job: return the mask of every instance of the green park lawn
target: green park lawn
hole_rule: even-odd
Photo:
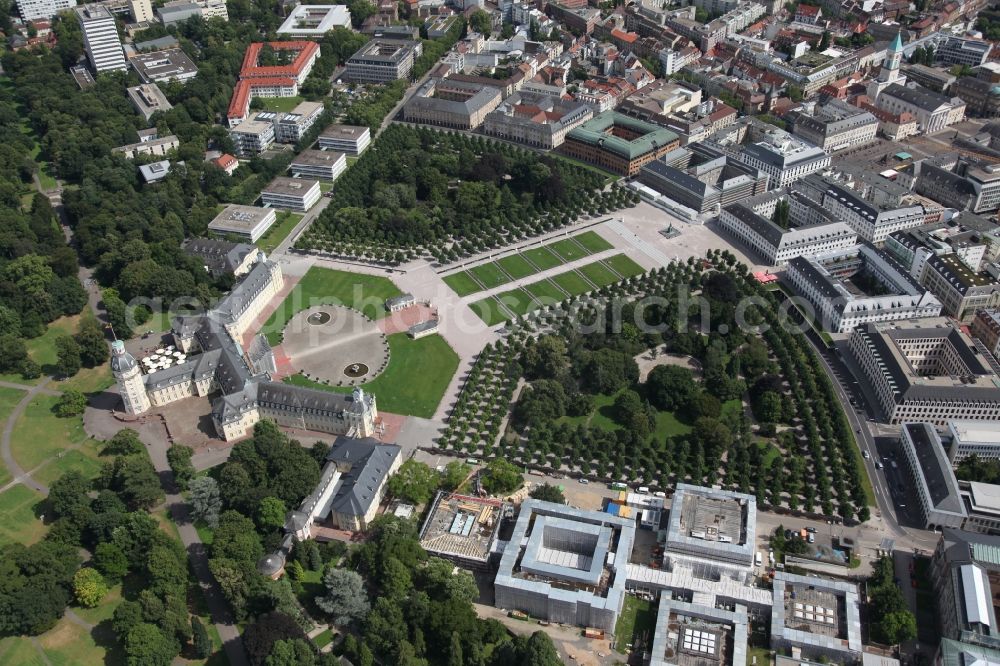
[[[605,286],[619,281],[618,276],[601,262],[595,262],[582,266],[577,270],[593,283],[597,287]]]
[[[567,263],[591,254],[572,238],[565,238],[547,246]]]
[[[548,247],[543,246],[527,250],[522,252],[522,255],[538,268],[539,271],[547,270],[563,264],[563,260],[551,251]]]
[[[534,266],[527,261],[524,257],[519,254],[514,254],[498,260],[496,263],[509,275],[514,279],[520,279],[531,275],[537,272]]]
[[[43,496],[23,485],[17,484],[0,493],[0,545],[12,543],[20,543],[29,545],[38,541],[44,536],[46,529],[39,517],[42,511]]]
[[[573,237],[576,241],[592,254],[611,249],[613,246],[596,232],[591,230]]]
[[[0,387],[0,427],[4,424],[13,410],[25,395],[24,391],[16,389],[4,388]],[[0,466],[0,485],[6,484],[11,478],[10,472],[4,467]]]
[[[277,112],[289,112],[305,99],[300,96],[293,97],[271,98],[254,98],[261,102],[266,110]]]
[[[470,309],[488,325],[493,326],[508,320],[509,318],[506,313],[500,306],[496,299],[491,296],[469,304]]]
[[[459,296],[464,296],[475,293],[482,290],[482,286],[476,281],[468,271],[462,271],[443,278],[443,281]]]
[[[64,474],[74,470],[89,478],[96,478],[100,472],[102,463],[99,457],[101,444],[96,440],[87,440],[77,449],[65,452],[63,455],[52,458],[36,471],[32,473],[32,477],[38,482],[49,486]]]
[[[15,636],[9,636],[0,640],[0,663],[7,664],[15,664],[19,666],[47,666],[39,652],[27,637]]]
[[[528,292],[521,288],[517,288],[497,295],[498,300],[504,304],[507,308],[516,315],[523,315],[537,307],[532,297]]]
[[[645,272],[643,268],[630,258],[623,254],[618,254],[604,260],[604,263],[609,266],[623,278],[633,277],[641,274]]]
[[[591,285],[584,280],[577,271],[570,271],[552,277],[551,280],[557,284],[572,295],[577,295],[585,293],[592,289]]]
[[[633,644],[638,637],[645,635],[646,640],[644,644],[648,645],[652,638],[652,633],[655,627],[656,615],[656,607],[652,602],[627,595],[615,629],[615,648],[618,652],[626,653],[629,645]]]
[[[433,416],[458,366],[459,357],[440,335],[432,335],[416,340],[411,339],[405,332],[387,336],[390,352],[390,361],[385,370],[373,380],[362,385],[376,396],[379,410],[391,413],[426,418]],[[338,392],[350,392],[352,387],[333,387],[317,383],[300,375],[295,375],[286,379],[289,383]]]
[[[46,395],[36,395],[29,404],[13,428],[11,443],[11,451],[14,458],[24,470],[29,471],[72,446],[81,444],[87,440],[81,417],[59,418],[52,411],[59,397]],[[62,459],[50,464],[62,463]]]
[[[614,410],[613,405],[618,393],[612,395],[602,394],[595,395],[594,409],[590,414],[575,417],[565,416],[557,420],[558,423],[583,424],[609,432],[623,428],[614,419]],[[687,434],[692,430],[691,426],[681,422],[673,412],[667,411],[657,411],[655,427],[650,437],[652,441],[661,442],[667,438]]]
[[[262,327],[262,331],[272,345],[281,342],[283,329],[291,317],[299,312],[315,305],[324,304],[344,305],[359,310],[373,320],[385,316],[384,300],[402,293],[391,281],[383,277],[352,273],[344,271],[312,267]]]
[[[484,289],[490,289],[510,282],[510,277],[503,272],[495,263],[491,262],[477,266],[468,271],[482,284]]]
[[[560,302],[566,299],[565,293],[556,285],[550,280],[546,279],[526,286],[525,288],[532,296],[541,301],[541,305],[548,305]]]
[[[275,222],[264,236],[258,239],[255,244],[259,249],[265,253],[270,253],[287,238],[297,224],[301,221],[303,214],[286,211],[282,211],[277,213]]]

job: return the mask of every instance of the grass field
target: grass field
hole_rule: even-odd
[[[47,666],[38,651],[27,637],[9,636],[0,640],[0,663],[7,664],[15,664],[19,666]]]
[[[619,281],[618,276],[611,270],[601,262],[595,262],[582,266],[577,270],[598,287],[605,286]]]
[[[523,256],[529,260],[533,264],[541,271],[547,270],[562,265],[563,261],[558,257],[549,249],[543,246],[522,252]]]
[[[269,111],[282,112],[289,112],[305,99],[300,96],[293,97],[271,98],[255,97],[254,99],[260,101],[265,109]]]
[[[619,652],[624,653],[628,652],[628,646],[634,643],[635,639],[641,636],[645,636],[645,645],[649,645],[655,625],[656,617],[656,608],[652,602],[628,595],[625,599],[622,611],[618,619],[615,630],[615,649]]]
[[[543,280],[524,287],[530,294],[540,300],[542,305],[548,305],[560,302],[566,298],[566,294],[556,285],[550,280]]]
[[[322,268],[312,267],[262,327],[262,331],[272,345],[280,342],[283,330],[289,319],[297,313],[314,305],[325,304],[345,305],[359,310],[372,319],[378,319],[387,314],[383,304],[386,298],[402,294],[389,279],[380,277]]]
[[[609,432],[621,429],[623,427],[615,421],[613,405],[618,393],[612,395],[600,394],[594,396],[594,409],[590,414],[575,417],[565,416],[558,419],[557,423],[568,423],[574,425],[585,424]],[[650,437],[652,441],[661,442],[668,437],[683,435],[691,432],[692,428],[679,420],[673,412],[665,411],[657,411],[655,427]]]
[[[482,287],[466,270],[443,278],[443,280],[457,295],[462,296],[468,295],[482,290]]]
[[[405,332],[387,336],[390,352],[390,362],[384,371],[372,381],[362,386],[376,396],[379,410],[391,413],[428,418],[432,417],[458,366],[459,357],[440,335],[432,335],[416,340],[411,340]],[[352,387],[331,387],[314,382],[300,375],[295,375],[286,379],[289,383],[338,392],[350,392]]]
[[[514,254],[501,259],[496,262],[504,271],[514,279],[519,279],[533,274],[537,272],[535,268],[520,254]]]
[[[16,542],[29,545],[38,541],[44,536],[46,529],[39,517],[42,511],[41,504],[44,500],[44,496],[18,483],[0,494],[0,545]]]
[[[531,295],[523,289],[520,288],[511,290],[498,295],[497,298],[512,312],[516,315],[522,315],[536,308],[535,303]]]
[[[567,292],[573,295],[583,294],[592,289],[591,285],[584,280],[575,270],[569,272],[560,274],[552,277],[551,280],[561,287]]]
[[[298,223],[302,220],[303,214],[286,211],[282,211],[277,213],[275,222],[264,236],[258,239],[255,245],[266,253],[272,252],[280,243],[284,241]]]
[[[49,486],[64,474],[70,471],[79,471],[84,477],[93,478],[99,474],[102,464],[99,458],[100,443],[95,440],[88,440],[76,450],[68,451],[58,457],[53,458],[32,474],[32,478],[41,483]]]
[[[484,289],[490,289],[508,283],[511,279],[494,263],[487,263],[470,269],[468,272],[472,275],[483,285]]]
[[[469,304],[470,309],[486,323],[490,326],[496,325],[508,320],[509,318],[501,308],[494,297],[488,297]]]
[[[572,238],[565,238],[547,246],[562,259],[565,264],[588,255],[590,253]]]
[[[58,400],[57,396],[38,395],[28,405],[25,411],[14,426],[11,443],[12,454],[19,465],[27,471],[31,470],[70,447],[82,443],[87,440],[81,417],[65,418],[56,417],[52,409]]]
[[[631,259],[623,254],[618,254],[604,260],[604,262],[618,273],[623,278],[633,277],[645,273],[644,269]]]
[[[585,248],[588,252],[592,254],[607,250],[612,249],[612,245],[602,237],[594,231],[588,231],[573,237],[577,242]]]

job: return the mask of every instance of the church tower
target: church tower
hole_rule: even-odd
[[[903,53],[903,45],[901,39],[901,33],[898,32],[894,40],[887,50],[885,59],[877,80],[881,82],[888,83],[894,82],[898,79],[900,74],[899,70]]]
[[[124,342],[116,339],[112,344],[111,368],[127,414],[139,414],[148,410],[151,405],[139,366],[135,359],[125,348]]]

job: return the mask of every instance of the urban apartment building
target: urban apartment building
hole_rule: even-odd
[[[368,42],[347,60],[344,76],[346,80],[364,83],[388,83],[409,77],[415,59],[419,56],[422,49],[419,42],[404,40],[393,40],[377,38]]]
[[[334,151],[314,150],[304,150],[293,159],[290,165],[291,174],[297,178],[320,179],[330,181],[336,180],[343,172],[347,166],[346,154]]]
[[[894,114],[910,113],[916,118],[919,129],[926,134],[937,132],[955,123],[961,122],[965,117],[965,102],[957,97],[950,98],[915,84],[908,86],[893,84],[880,93],[875,103],[878,107]]]
[[[74,10],[82,32],[85,50],[92,68],[96,74],[107,71],[127,70],[125,59],[114,16],[108,9],[98,4],[90,4],[83,6],[75,7]]]
[[[901,429],[900,444],[903,454],[903,460],[918,498],[922,525],[924,529],[933,530],[944,528],[961,529],[968,517],[958,484],[940,437],[934,427],[927,423],[904,423]]]
[[[967,157],[946,157],[922,161],[916,185],[917,192],[936,200],[947,206],[976,213],[988,212],[1000,208],[1000,163],[990,163]]]
[[[884,324],[870,324],[854,329],[849,338],[849,346],[853,356],[873,390],[886,420],[890,424],[922,421],[942,426],[951,420],[1000,420],[1000,378],[977,351],[971,339],[950,321],[942,318],[931,318]]]
[[[276,220],[276,213],[274,209],[234,204],[229,204],[208,225],[209,231],[219,234],[237,236],[250,243],[254,243],[266,234]]]
[[[784,276],[795,291],[812,305],[821,327],[829,332],[846,333],[861,325],[877,322],[887,322],[940,316],[942,308],[940,301],[925,289],[888,255],[868,245],[860,245],[834,252],[796,257],[790,261]],[[862,286],[873,289],[873,293],[866,293]]]
[[[975,314],[971,322],[970,331],[971,335],[984,345],[987,350],[995,356],[1000,356],[1000,310],[992,309],[979,309]]]
[[[570,156],[599,166],[626,177],[636,176],[642,166],[660,157],[679,146],[677,134],[658,126],[614,112],[606,111],[579,125],[567,133],[560,150]]]
[[[939,45],[934,53],[936,61],[946,65],[964,65],[975,68],[983,65],[989,58],[992,44],[988,41],[955,37],[950,37]]]
[[[767,175],[732,158],[708,146],[697,144],[691,144],[685,147],[676,149],[642,167],[637,178],[639,182],[680,205],[697,213],[719,213],[721,208],[766,192],[768,179]]]
[[[436,125],[458,130],[472,130],[478,128],[484,121],[487,115],[496,108],[502,100],[500,88],[444,79],[431,78],[419,88],[403,106],[403,117],[406,122]]]
[[[493,111],[487,115],[482,129],[488,135],[546,150],[557,148],[564,142],[566,136],[572,129],[593,118],[593,109],[584,103],[548,95],[521,91],[515,93],[504,101]]]
[[[272,118],[273,114],[255,114],[229,130],[229,134],[235,144],[237,155],[244,157],[250,157],[258,155],[266,150],[274,143],[275,137],[274,124]]]
[[[922,273],[921,283],[942,301],[944,313],[961,321],[970,320],[977,310],[1000,308],[1000,283],[995,272],[974,271],[955,254],[935,255],[928,258]]]
[[[259,42],[251,43],[245,53],[238,81],[234,88],[227,114],[228,124],[233,127],[244,121],[248,117],[250,101],[254,97],[293,97],[297,95],[299,87],[308,77],[320,53],[319,44],[309,41],[283,41],[266,43],[272,50],[288,54],[292,60],[289,64],[260,66],[259,59],[264,43]]]
[[[50,19],[60,12],[74,8],[77,4],[76,0],[17,0],[18,13],[24,21],[35,21],[41,19]]]
[[[769,265],[782,266],[796,257],[821,253],[852,247],[857,243],[857,234],[850,226],[829,216],[808,199],[796,193],[787,196],[769,193],[724,207],[719,217],[719,224],[728,233],[757,252]],[[782,198],[789,202],[789,228],[783,228],[771,219],[776,206]]]
[[[869,112],[831,97],[825,104],[817,105],[810,103],[799,109],[786,114],[785,118],[791,122],[793,134],[802,138],[830,153],[864,145],[874,141],[878,130],[878,120]]]
[[[293,178],[278,176],[261,191],[262,203],[267,206],[304,212],[309,210],[321,197],[320,182],[316,180]]]
[[[155,128],[137,131],[139,142],[118,147],[112,149],[112,154],[120,154],[127,159],[134,159],[140,155],[165,156],[172,150],[176,150],[179,146],[178,136],[172,135],[159,137]]]
[[[925,220],[925,211],[923,206],[917,204],[898,207],[887,205],[879,205],[862,197],[859,193],[851,188],[832,182],[827,188],[822,199],[823,206],[833,215],[849,224],[863,240],[880,247],[891,233],[912,228],[923,224]]]
[[[370,134],[370,129],[366,127],[331,124],[322,131],[318,138],[318,145],[320,149],[342,152],[352,156],[358,156],[367,148],[371,141]]]

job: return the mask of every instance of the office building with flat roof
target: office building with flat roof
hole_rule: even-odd
[[[176,81],[183,83],[195,77],[198,71],[193,61],[179,48],[167,49],[167,50],[136,54],[129,58],[129,63],[138,74],[141,80],[147,84]]]
[[[344,79],[364,83],[387,83],[408,77],[421,48],[418,42],[403,40],[389,40],[382,38],[377,38],[368,42],[347,60]]]
[[[1000,535],[1000,485],[977,482],[968,482],[960,481],[959,485],[961,498],[967,517],[962,526],[965,531],[991,535]]]
[[[253,244],[264,235],[276,221],[276,213],[274,209],[234,204],[229,204],[208,225],[209,231],[219,234],[237,236]]]
[[[320,149],[342,152],[352,156],[358,156],[367,148],[371,141],[370,131],[368,127],[331,124],[320,133],[317,144]]]
[[[570,156],[596,165],[623,176],[630,177],[637,175],[642,166],[660,157],[679,146],[679,138],[675,133],[656,125],[611,111],[606,111],[579,125],[567,133],[560,150]]]
[[[714,666],[744,666],[747,662],[749,623],[747,608],[742,605],[735,605],[732,610],[719,608],[672,599],[667,591],[660,595],[650,653],[649,666],[665,666],[707,664]]]
[[[575,626],[592,627],[607,632],[613,631],[625,598],[626,571],[635,535],[635,521],[601,512],[582,510],[570,506],[532,499],[523,501],[511,538],[504,545],[495,582],[495,607],[523,611],[534,617]]]
[[[859,245],[838,251],[796,257],[789,262],[785,277],[797,294],[806,299],[814,308],[818,323],[823,329],[831,332],[846,333],[863,324],[940,316],[942,307],[940,301],[925,289],[888,255],[869,245]]]
[[[756,498],[751,495],[730,491],[713,489],[680,483],[676,488],[673,496],[664,548],[669,553],[674,553],[746,567],[753,566],[755,549],[756,513]]]
[[[851,583],[776,571],[773,582],[773,605],[771,611],[771,648],[778,651],[795,650],[801,659],[847,664],[860,663],[863,654],[860,618],[860,597],[857,586]]]
[[[89,4],[73,8],[83,35],[84,47],[93,71],[98,74],[107,71],[127,70],[123,49],[113,14],[106,8],[99,4]]]
[[[161,90],[154,84],[144,84],[139,86],[129,87],[127,91],[130,100],[137,111],[141,115],[148,121],[155,112],[163,112],[173,108]]]
[[[297,143],[302,139],[324,112],[324,105],[319,102],[302,101],[289,112],[278,114],[274,121],[276,141],[280,143]]]
[[[948,453],[952,464],[956,466],[967,457],[975,455],[982,460],[1000,460],[1000,423],[992,423],[984,421],[954,420],[947,423]]]
[[[299,177],[320,179],[330,181],[336,180],[347,167],[346,155],[340,152],[316,150],[304,150],[293,159],[290,165],[292,176]]]
[[[174,135],[159,137],[154,130],[140,131],[140,142],[117,147],[112,149],[112,153],[121,155],[128,159],[133,159],[140,155],[164,156],[179,147],[179,139]]]
[[[309,210],[321,197],[320,182],[316,180],[293,178],[278,176],[261,191],[262,203],[266,206],[294,210],[304,212]]]
[[[863,375],[858,379],[868,380],[887,423],[926,422],[941,426],[952,420],[990,421],[1000,419],[1000,377],[974,345],[971,339],[955,324],[944,318],[932,318],[880,324],[869,324],[856,328],[849,337],[850,350]]]
[[[242,157],[252,157],[265,151],[274,143],[275,137],[273,118],[274,114],[258,113],[245,120],[229,130],[230,135],[235,145],[237,154]]]
[[[902,426],[900,442],[909,477],[918,498],[922,523],[925,529],[933,530],[945,527],[961,528],[968,516],[959,491],[959,487],[941,439],[934,427],[927,423],[906,423]]]
[[[940,634],[943,640],[953,640],[1000,649],[1000,634],[993,600],[1000,587],[1000,537],[981,533],[944,528],[931,560],[931,575],[935,596],[935,612],[940,624]]]
[[[773,128],[765,132],[761,140],[744,145],[739,154],[739,159],[744,163],[762,171],[769,176],[769,188],[776,189],[784,187],[805,176],[830,166],[830,155],[817,146],[777,128]]]
[[[351,29],[351,14],[346,5],[310,5],[302,4],[293,8],[277,31],[278,35],[288,35],[298,37],[320,37],[338,27]]]

